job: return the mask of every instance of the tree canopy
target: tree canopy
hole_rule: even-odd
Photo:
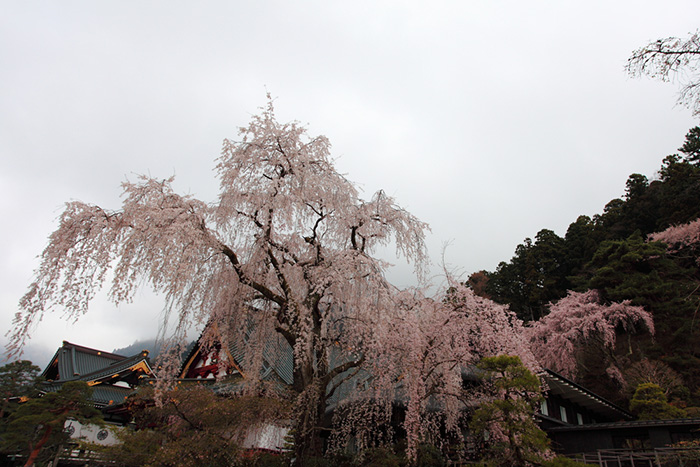
[[[92,446],[108,460],[116,465],[125,467],[156,466],[186,466],[190,467],[220,465],[240,465],[245,453],[246,436],[269,425],[283,426],[288,418],[290,409],[289,401],[260,395],[231,397],[218,395],[208,387],[198,383],[179,385],[165,393],[157,405],[154,401],[154,391],[150,388],[145,388],[130,397],[126,403],[132,415],[132,426],[117,430],[116,434],[121,443],[109,446]]]
[[[584,347],[595,343],[599,360],[605,361],[607,373],[617,376],[620,375],[620,369],[615,366],[612,352],[619,330],[632,334],[637,329],[654,333],[654,325],[652,315],[639,306],[632,305],[629,301],[607,304],[601,302],[599,293],[595,290],[590,290],[584,293],[571,292],[564,298],[551,305],[549,313],[539,321],[533,323],[529,329],[533,350],[543,365],[570,377],[576,376],[580,361],[580,354]]]
[[[668,403],[667,398],[663,390],[659,385],[652,383],[642,383],[637,388],[630,402],[630,410],[641,420],[657,420],[683,418],[685,414],[682,410]]]
[[[515,248],[515,254],[509,262],[502,262],[494,272],[479,271],[470,283],[474,292],[508,306],[533,327],[541,326],[551,309],[550,305],[563,299],[570,290],[581,294],[596,289],[602,306],[625,302],[642,308],[654,318],[655,338],[647,332],[632,334],[618,327],[619,341],[605,352],[606,359],[600,360],[600,348],[595,339],[579,347],[577,382],[619,403],[627,403],[631,394],[624,377],[635,364],[645,360],[657,365],[667,365],[680,376],[677,394],[686,393],[684,403],[700,405],[700,393],[691,393],[687,388],[700,384],[700,342],[698,338],[697,311],[700,306],[700,269],[698,265],[698,219],[700,215],[700,165],[697,158],[699,127],[689,129],[679,153],[664,157],[657,173],[650,177],[637,173],[630,174],[624,189],[624,196],[612,200],[604,206],[602,213],[591,216],[582,215],[569,225],[563,240],[547,229],[542,229],[534,241],[528,240]],[[621,373],[607,372],[612,362]]]
[[[1,366],[0,369],[0,396],[2,399],[0,410],[0,421],[3,421],[6,411],[10,404],[11,399],[29,396],[34,392],[40,370],[40,368],[32,364],[32,362],[25,360],[18,360]]]

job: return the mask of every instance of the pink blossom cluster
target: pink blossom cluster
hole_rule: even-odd
[[[550,305],[548,314],[527,329],[533,351],[542,365],[570,377],[574,376],[577,368],[579,351],[586,345],[595,340],[605,349],[613,348],[619,331],[632,332],[639,328],[644,328],[653,334],[654,328],[652,315],[640,306],[634,306],[628,301],[607,304],[601,303],[599,294],[595,289],[582,293],[570,291],[566,297]],[[615,374],[615,369],[610,369],[611,374]]]
[[[688,223],[669,227],[663,231],[651,234],[648,237],[649,241],[660,241],[667,244],[670,252],[676,252],[685,247],[696,247],[700,241],[700,218]]]

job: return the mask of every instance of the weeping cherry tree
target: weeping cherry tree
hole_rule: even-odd
[[[124,182],[123,206],[118,211],[80,202],[68,202],[55,232],[51,234],[33,283],[21,301],[10,335],[9,352],[20,353],[32,329],[46,311],[59,308],[72,320],[85,313],[96,292],[108,281],[110,298],[116,305],[132,300],[139,286],[146,286],[166,296],[165,315],[175,324],[172,338],[182,338],[190,327],[209,322],[202,341],[245,342],[247,355],[260,355],[269,335],[281,336],[294,351],[293,390],[296,399],[295,440],[298,457],[320,452],[319,429],[334,378],[363,364],[366,357],[363,348],[377,339],[376,329],[393,305],[393,290],[383,277],[386,264],[372,255],[376,247],[394,242],[398,253],[413,263],[419,275],[427,261],[424,235],[428,227],[380,191],[367,202],[359,197],[356,186],[336,171],[331,160],[329,140],[322,136],[311,138],[299,123],[278,124],[271,102],[240,131],[239,141],[226,140],[216,168],[220,182],[219,200],[212,205],[174,192],[171,179],[161,180],[143,176],[136,182]],[[246,373],[252,382],[260,372],[251,367]],[[242,338],[254,328],[256,339]]]

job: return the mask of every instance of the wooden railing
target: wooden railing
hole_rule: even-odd
[[[651,451],[637,451],[621,449],[599,450],[594,453],[588,453],[576,459],[585,464],[592,465],[597,465],[601,467],[700,467],[700,449],[695,448],[658,448]]]

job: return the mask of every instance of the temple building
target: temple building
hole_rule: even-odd
[[[59,391],[64,383],[75,381],[84,381],[93,389],[90,400],[94,407],[102,411],[106,426],[102,427],[83,425],[71,419],[64,428],[74,437],[101,444],[109,444],[117,442],[108,425],[120,425],[128,421],[130,416],[123,403],[129,395],[133,393],[142,380],[155,377],[146,350],[129,357],[86,347],[64,341],[62,345],[57,351],[41,375],[42,379],[41,390],[45,393]]]

